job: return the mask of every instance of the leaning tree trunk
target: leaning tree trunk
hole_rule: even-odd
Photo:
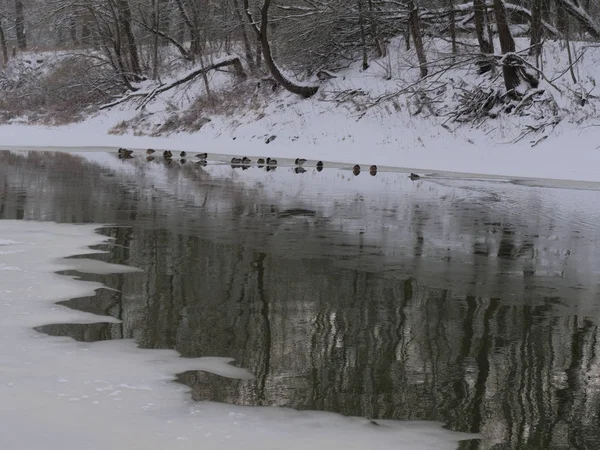
[[[515,52],[515,42],[512,36],[509,26],[506,11],[503,0],[494,0],[494,10],[497,26],[501,49],[503,54],[511,53]],[[520,83],[517,67],[505,63],[503,66],[503,74],[506,88],[508,92],[514,95],[515,90]]]
[[[418,9],[414,0],[409,0],[407,4],[409,11],[409,24],[419,63],[420,69],[420,74],[422,78],[426,77],[428,74],[427,61],[422,38]]]
[[[271,0],[264,0],[261,12],[261,23],[259,28],[254,20],[250,11],[248,0],[244,0],[244,6],[246,14],[252,27],[255,31],[262,50],[262,55],[266,65],[275,81],[288,91],[306,98],[312,97],[318,90],[318,86],[304,86],[296,84],[285,77],[273,59],[271,48],[268,37],[268,28],[269,24],[268,11],[270,6]]]
[[[582,28],[586,30],[593,38],[600,39],[600,26],[588,12],[581,6],[577,0],[556,0],[557,6],[562,6],[559,10],[563,9],[569,15],[577,20]],[[564,23],[565,19],[560,12],[558,18],[559,20]]]
[[[26,38],[25,29],[24,8],[22,0],[15,0],[14,6],[15,8],[15,29],[17,41],[17,45],[20,51],[26,50],[27,46],[27,42]]]

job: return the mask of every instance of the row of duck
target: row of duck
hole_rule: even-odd
[[[233,157],[231,160],[231,167],[235,169],[240,168],[244,170],[252,166],[252,160],[245,156],[243,157]],[[278,164],[277,159],[267,158],[258,158],[256,164],[258,168],[266,168],[267,171],[274,170]],[[296,158],[294,172],[297,173],[305,173],[304,164],[308,161],[303,158]],[[129,150],[124,148],[118,148],[118,155],[120,159],[129,159],[133,157],[133,150]],[[199,153],[195,155],[196,163],[203,166],[207,165],[208,154],[206,153]],[[146,149],[147,161],[153,161],[155,158],[154,154],[157,152],[153,149]],[[169,150],[165,150],[162,155],[166,160],[171,161],[173,157],[173,153]],[[181,151],[179,155],[181,164],[186,163],[187,151]],[[369,166],[369,174],[374,177],[377,173],[378,169],[376,165]],[[355,164],[352,171],[355,176],[359,175],[361,171],[361,165]],[[316,170],[319,172],[323,170],[324,166],[323,160],[316,163]],[[414,173],[410,173],[409,178],[414,181],[421,177]]]

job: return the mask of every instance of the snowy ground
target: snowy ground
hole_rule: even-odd
[[[211,154],[259,156],[294,159],[298,157],[337,163],[387,166],[422,172],[441,171],[470,174],[600,182],[600,123],[596,120],[598,103],[595,80],[600,62],[600,50],[583,43],[575,43],[577,85],[573,83],[567,70],[566,51],[559,43],[548,41],[544,49],[544,73],[549,81],[542,81],[540,86],[556,107],[556,111],[538,102],[523,114],[501,114],[499,118],[463,124],[449,120],[449,115],[460,106],[461,92],[481,85],[485,89],[501,86],[501,81],[486,80],[477,75],[474,64],[444,73],[427,81],[426,88],[437,92],[431,100],[438,115],[419,110],[412,91],[371,108],[367,106],[380,96],[390,94],[413,84],[418,76],[412,52],[405,53],[401,39],[390,43],[390,56],[383,60],[373,60],[369,71],[361,71],[356,65],[338,72],[336,78],[323,83],[317,95],[307,101],[283,92],[276,94],[247,90],[247,98],[239,96],[239,107],[233,108],[229,102],[221,113],[200,108],[193,113],[199,119],[211,119],[199,132],[164,134],[160,137],[140,136],[154,133],[167,122],[177,123],[202,93],[201,82],[164,94],[142,111],[135,111],[136,103],[127,103],[100,113],[80,123],[54,128],[13,124],[0,126],[0,146],[5,148],[50,146],[74,149],[99,148],[113,150],[118,147],[205,151]],[[227,92],[233,82],[229,76],[219,73],[210,76],[214,91]],[[431,60],[447,57],[447,43],[430,42],[428,50]],[[555,113],[563,120],[554,128],[550,126],[523,136],[527,125],[536,126],[552,119]],[[108,135],[108,131],[127,122],[130,131],[122,135]],[[356,92],[351,101],[339,102],[350,91]],[[522,38],[518,43],[522,48],[529,45]],[[272,136],[277,137],[267,145],[265,140]],[[583,96],[587,102],[584,106],[578,104]]]
[[[190,402],[186,389],[170,381],[176,372],[198,369],[228,377],[251,377],[246,370],[230,366],[226,358],[181,359],[174,351],[139,350],[132,341],[115,341],[92,343],[77,343],[67,338],[56,338],[36,333],[31,327],[51,322],[84,322],[107,321],[112,319],[73,311],[53,304],[58,300],[92,294],[99,285],[57,275],[52,272],[69,268],[98,273],[130,271],[135,269],[76,259],[62,260],[69,255],[93,253],[86,246],[102,243],[106,238],[94,233],[94,227],[18,221],[0,221],[0,396],[0,447],[9,450],[55,450],[68,448],[103,449],[238,449],[299,449],[308,448],[331,449],[455,449],[458,439],[471,436],[447,431],[434,423],[382,421],[379,428],[360,418],[347,418],[330,413],[302,412],[277,408],[246,408],[220,404]]]

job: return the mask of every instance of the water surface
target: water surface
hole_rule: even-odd
[[[600,381],[597,351],[600,296],[598,251],[600,203],[597,192],[434,177],[413,182],[404,174],[380,172],[375,176],[342,169],[309,170],[302,175],[285,166],[269,172],[254,167],[244,171],[215,163],[202,168],[188,162],[136,159],[121,161],[111,154],[20,153],[0,151],[0,219],[12,219],[111,224],[101,231],[116,240],[98,260],[143,268],[143,273],[76,275],[108,285],[92,298],[76,298],[63,303],[74,309],[115,316],[123,323],[49,324],[38,330],[84,341],[134,338],[142,348],[174,348],[184,356],[229,356],[256,376],[251,380],[230,379],[198,371],[178,374],[176,380],[190,386],[193,399],[261,406],[279,406],[336,412],[373,419],[413,419],[442,421],[452,430],[481,433],[483,440],[462,443],[460,448],[600,448]]]

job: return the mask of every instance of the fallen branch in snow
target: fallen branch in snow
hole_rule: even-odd
[[[107,109],[136,98],[145,97],[137,109],[143,108],[158,95],[172,89],[212,70],[216,70],[228,66],[233,66],[236,76],[242,79],[247,78],[240,60],[238,56],[227,58],[202,68],[193,70],[183,77],[169,83],[157,86],[149,91],[136,91],[110,103],[100,106],[99,110]]]
[[[578,21],[590,34],[593,38],[600,39],[600,25],[596,23],[592,17],[588,14],[586,10],[578,4],[577,0],[557,0],[557,4],[558,3],[563,6],[566,12]]]

